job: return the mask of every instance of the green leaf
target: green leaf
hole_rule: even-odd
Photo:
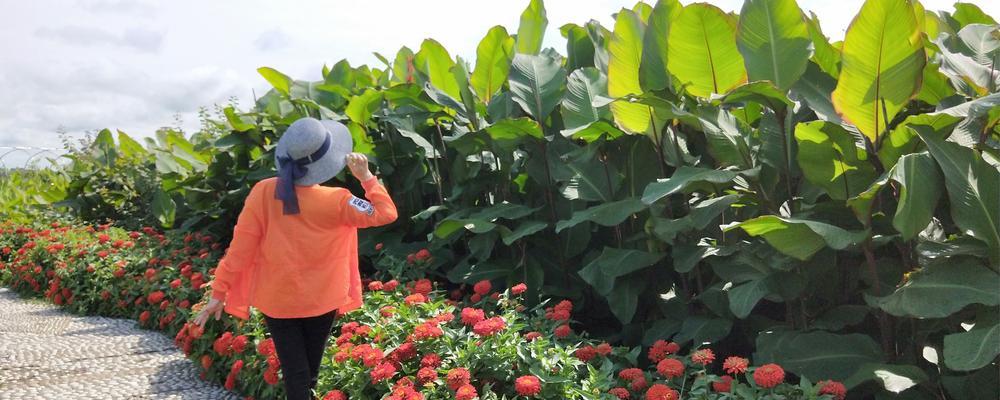
[[[840,125],[822,121],[813,121],[797,124],[794,134],[798,144],[797,159],[805,177],[810,182],[823,188],[834,200],[844,200],[855,196],[867,188],[876,178],[874,167],[867,161],[868,153],[857,146],[853,136]]]
[[[667,40],[670,29],[683,7],[678,0],[658,0],[648,20],[647,28],[644,33],[641,54],[641,61],[639,69],[639,82],[641,87],[648,91],[661,90],[672,86],[672,79],[667,69],[668,61]]]
[[[565,65],[566,71],[574,71],[579,68],[594,67],[594,54],[595,50],[593,41],[592,41],[586,28],[572,23],[567,23],[560,28],[561,35],[567,39],[567,60]]]
[[[538,122],[530,118],[522,117],[522,118],[502,120],[486,128],[486,130],[491,138],[496,141],[506,141],[519,142],[529,137],[540,139],[544,137]]]
[[[959,24],[960,27],[964,27],[970,24],[974,24],[997,25],[997,22],[991,17],[982,11],[976,4],[958,2],[954,4],[955,12],[952,16]]]
[[[391,82],[396,83],[412,83],[416,82],[416,77],[413,72],[413,58],[414,54],[412,50],[405,46],[403,46],[397,53],[392,65],[392,78]]]
[[[425,39],[422,43],[420,49],[413,59],[414,67],[426,76],[430,84],[453,99],[461,99],[460,89],[451,70],[455,64],[447,50],[439,43],[432,39]]]
[[[630,10],[623,8],[618,12],[609,48],[610,58],[608,62],[608,95],[614,98],[618,98],[628,95],[638,95],[644,92],[640,84],[640,63],[642,58],[644,25],[640,17]],[[623,100],[611,102],[611,111],[618,126],[628,133],[645,133],[650,127],[651,112],[648,106]]]
[[[605,246],[601,254],[581,269],[578,273],[582,279],[595,288],[598,293],[605,296],[611,293],[615,286],[615,282],[617,278],[650,266],[662,259],[664,255],[629,249],[618,249]]]
[[[262,76],[280,93],[285,96],[289,96],[292,84],[292,79],[286,75],[276,70],[269,67],[260,67],[257,71]]]
[[[881,133],[887,129],[887,124],[918,91],[926,59],[916,16],[909,0],[866,0],[860,12],[848,28],[842,50],[843,58],[838,84],[832,95],[833,102],[838,112],[848,121],[855,125],[873,143],[877,143]]]
[[[901,156],[919,151],[923,145],[916,132],[909,127],[917,125],[923,125],[929,127],[937,137],[946,137],[962,119],[944,112],[938,112],[931,114],[919,114],[910,116],[898,125],[883,138],[878,152],[879,158],[885,168],[892,168]]]
[[[618,320],[625,324],[631,323],[638,306],[638,302],[642,293],[648,285],[648,280],[641,276],[632,276],[618,280],[613,291],[605,296],[611,310]]]
[[[662,198],[687,189],[697,184],[722,184],[729,183],[738,176],[738,172],[717,170],[685,166],[682,166],[676,170],[670,178],[659,180],[648,185],[644,191],[642,201],[647,204],[651,204]]]
[[[118,129],[118,136],[119,146],[123,154],[127,156],[136,155],[147,155],[148,153],[144,147],[124,132]]]
[[[1000,323],[983,323],[977,322],[974,328],[966,332],[951,334],[944,336],[944,363],[950,369],[958,371],[971,371],[984,367],[993,361],[1000,352]]]
[[[346,124],[350,133],[351,133],[353,144],[353,151],[363,153],[369,156],[373,156],[375,147],[371,137],[368,134],[363,126],[353,121],[348,121]]]
[[[728,319],[718,318],[711,318],[703,316],[694,316],[685,319],[679,332],[674,336],[673,340],[678,343],[682,344],[691,341],[697,346],[706,343],[713,343],[729,334],[732,327],[732,321]]]
[[[501,227],[501,237],[504,244],[509,246],[520,239],[541,231],[548,227],[548,223],[541,221],[525,221],[520,224],[513,231],[509,230],[505,227]]]
[[[963,261],[949,262],[948,265],[936,264],[908,274],[907,282],[887,296],[877,299],[877,305],[891,315],[921,318],[943,318],[953,314],[971,304],[984,304],[992,307],[1000,304],[1000,276],[995,271],[966,259]]]
[[[866,364],[882,362],[881,350],[870,336],[862,334],[839,335],[821,331],[817,331],[805,333],[793,331],[765,331],[757,336],[757,352],[753,358],[756,363],[777,363],[788,371],[812,380],[830,379],[842,381]]]
[[[857,371],[843,382],[846,387],[850,389],[869,381],[878,380],[886,390],[895,393],[900,393],[919,383],[926,381],[929,379],[926,373],[919,367],[912,365],[896,365],[873,363],[861,365]]]
[[[807,67],[804,75],[794,84],[792,93],[796,98],[804,101],[821,120],[827,121],[838,124],[842,122],[840,116],[835,109],[831,99],[831,93],[835,89],[837,82],[835,78],[821,70],[815,63],[810,62]]]
[[[574,212],[571,218],[568,220],[559,221],[556,225],[555,231],[558,233],[565,229],[569,228],[586,221],[594,222],[600,225],[609,227],[617,225],[633,214],[645,209],[646,205],[637,199],[633,198],[606,203],[591,207],[587,209]]]
[[[681,84],[686,86],[686,91],[693,96],[708,98],[713,93],[723,94],[745,82],[747,77],[743,58],[736,47],[736,22],[734,18],[713,5],[702,3],[695,3],[684,7],[670,31],[667,42],[668,46],[668,69]]]
[[[770,293],[767,281],[767,279],[758,279],[749,281],[733,287],[728,292],[729,306],[734,315],[740,319],[745,319],[750,313],[758,302],[765,296]]]
[[[951,142],[947,142],[936,136],[925,126],[913,126],[923,141],[943,172],[948,193],[952,218],[964,233],[986,243],[990,249],[990,260],[995,263],[1000,263],[1000,171],[983,159],[978,152]]]
[[[516,53],[535,55],[539,53],[548,21],[546,15],[546,11],[542,0],[531,0],[528,6],[522,13],[516,39]]]
[[[739,195],[727,195],[704,200],[691,207],[689,214],[677,219],[652,218],[652,229],[654,234],[662,240],[671,244],[678,233],[694,230],[702,230],[739,199]]]
[[[512,63],[512,68],[509,78],[509,84],[513,98],[526,112],[540,122],[544,122],[550,113],[560,102],[566,79],[566,72],[561,66],[561,61],[547,54],[537,55],[516,54]]]
[[[383,96],[379,90],[373,88],[366,89],[362,94],[351,97],[349,102],[344,112],[351,120],[359,124],[365,124],[370,120],[372,115],[381,107]]]
[[[737,45],[746,63],[746,68],[750,81],[767,80],[786,93],[805,71],[810,56],[809,47],[811,42],[808,27],[799,8],[794,0],[747,0],[743,5],[740,15],[737,37]]]
[[[487,261],[475,264],[461,263],[449,271],[447,276],[450,281],[457,283],[465,282],[472,283],[484,280],[490,280],[506,276],[514,269],[509,266]]]
[[[807,260],[818,251],[826,246],[839,250],[858,244],[867,239],[868,230],[853,232],[835,226],[816,221],[778,217],[773,215],[765,215],[744,221],[736,222],[724,227],[725,232],[739,227],[751,236],[762,236],[772,246],[786,255],[802,260]]]
[[[597,68],[587,67],[572,72],[568,79],[566,87],[566,94],[562,101],[561,113],[565,129],[561,132],[565,135],[572,135],[602,119],[606,119],[607,108],[594,106],[593,101],[597,96],[607,96],[607,78]]]
[[[494,26],[480,42],[477,48],[476,64],[471,76],[471,86],[479,98],[488,103],[495,94],[501,89],[507,80],[514,51],[514,40],[507,32],[503,26]]]
[[[162,227],[169,228],[173,226],[176,215],[176,204],[169,194],[165,193],[162,189],[158,189],[154,195],[152,206],[153,212]]]
[[[757,166],[757,150],[756,139],[747,126],[728,111],[722,109],[705,107],[699,110],[703,116],[699,116],[703,131],[708,142],[708,150],[719,166],[725,167],[734,166],[744,170],[749,170]]]
[[[810,12],[811,18],[807,19],[807,23],[814,50],[812,59],[819,68],[829,76],[839,76],[840,70],[841,55],[840,50],[831,45],[829,41],[822,31],[818,17],[814,13]]]
[[[868,224],[871,213],[871,206],[877,194],[890,179],[900,184],[898,194],[899,200],[893,220],[893,226],[900,232],[905,240],[910,240],[927,227],[933,216],[940,194],[942,183],[942,177],[932,157],[926,152],[909,154],[903,156],[895,166],[881,178],[872,184],[868,190],[851,199],[847,203],[854,211],[861,222]]]

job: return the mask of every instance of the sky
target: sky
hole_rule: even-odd
[[[372,53],[376,51],[391,59],[403,45],[416,50],[425,38],[435,38],[452,53],[474,63],[476,46],[491,26],[502,25],[515,34],[520,14],[529,1],[491,0],[367,0],[363,1],[313,0],[266,1],[262,0],[34,0],[30,1],[0,0],[0,54],[7,54],[0,62],[0,164],[15,167],[64,153],[60,130],[71,140],[83,138],[86,132],[105,128],[122,130],[134,138],[151,137],[159,126],[179,126],[191,134],[199,127],[198,108],[223,103],[233,98],[245,108],[252,104],[253,94],[263,95],[270,87],[256,72],[257,67],[270,66],[296,79],[320,80],[322,67],[346,59],[354,66],[384,67]],[[565,23],[583,24],[593,18],[612,30],[612,13],[634,6],[636,0],[545,0],[549,23],[543,44],[565,54],[565,41],[557,30]],[[798,0],[801,8],[819,15],[825,34],[836,40],[842,39],[849,22],[861,7],[862,0]],[[1000,1],[970,0],[995,17],[1000,17]],[[921,0],[928,10],[952,10],[953,0]],[[724,11],[739,11],[743,0],[709,0]],[[18,146],[28,146],[52,151],[9,149]]]

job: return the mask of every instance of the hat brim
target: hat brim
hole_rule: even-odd
[[[332,120],[319,120],[331,135],[331,144],[325,155],[318,160],[306,165],[307,172],[293,184],[305,186],[326,182],[340,173],[346,165],[346,157],[353,149],[353,140],[347,127],[342,123]],[[283,154],[286,150],[282,148],[282,143],[279,141],[275,154]],[[280,162],[275,158],[276,165],[280,170]]]

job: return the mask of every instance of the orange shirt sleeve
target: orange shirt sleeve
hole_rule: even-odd
[[[216,267],[214,279],[211,285],[212,289],[211,297],[224,301],[226,294],[238,279],[239,275],[247,269],[255,260],[261,245],[263,234],[265,230],[264,222],[261,184],[257,183],[251,190],[247,197],[234,229],[233,238],[224,256]]]
[[[347,190],[338,190],[333,200],[335,216],[339,224],[361,228],[385,225],[391,223],[397,219],[397,211],[394,203],[384,186],[374,176],[361,184],[366,191],[364,200],[353,195]]]

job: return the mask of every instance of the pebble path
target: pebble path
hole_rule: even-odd
[[[129,399],[237,400],[242,398],[216,384],[201,380],[196,366],[163,333],[139,328],[134,320],[90,316],[84,317],[64,312],[57,306],[38,299],[23,299],[9,289],[0,287],[0,400]]]

